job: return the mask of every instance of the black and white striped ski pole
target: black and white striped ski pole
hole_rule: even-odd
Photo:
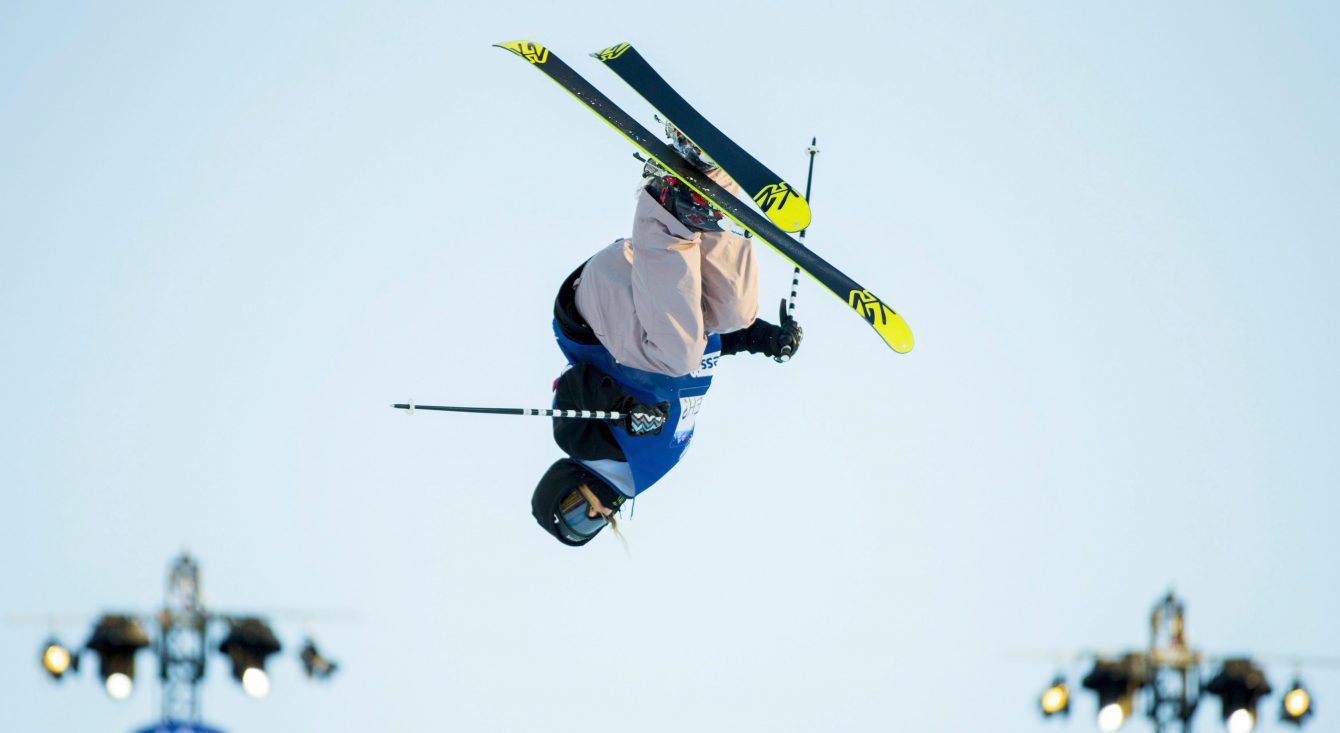
[[[417,405],[411,401],[407,403],[399,403],[391,405],[393,408],[406,410],[408,414],[412,414],[417,410],[443,411],[486,414],[515,415],[586,419],[621,420],[625,417],[624,413],[609,411],[568,410],[556,409],[501,408],[433,405]]]
[[[815,157],[820,151],[817,145],[817,137],[812,137],[811,144],[806,148],[806,152],[809,157],[809,161],[805,193],[805,199],[807,203],[811,202],[812,181]],[[797,265],[793,272],[793,280],[789,298],[787,311],[790,316],[794,313],[795,303],[801,270]],[[799,233],[799,238],[803,244],[804,242],[808,227]]]
[[[809,157],[809,162],[805,192],[806,203],[810,202],[814,161],[815,157],[820,151],[817,145],[817,137],[812,137],[811,144],[806,148],[806,152]],[[800,267],[796,266],[793,271],[793,277],[790,294],[788,299],[786,312],[789,317],[794,317],[795,304],[801,271]],[[808,227],[799,233],[799,238],[803,244]],[[790,356],[778,357],[779,362],[789,361]]]

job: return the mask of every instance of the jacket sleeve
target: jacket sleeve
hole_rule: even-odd
[[[611,378],[592,365],[578,364],[567,370],[556,380],[554,404],[555,409],[614,411],[627,396]],[[554,439],[560,448],[575,459],[594,460],[608,459],[622,461],[627,460],[614,438],[607,421],[594,419],[568,418],[553,418]]]
[[[758,267],[751,240],[728,231],[702,233],[700,238],[702,295],[704,325],[707,331],[722,334],[748,327],[758,315]],[[732,193],[740,195],[740,188],[721,168],[715,168],[707,173],[708,177]]]
[[[750,240],[725,231],[703,232],[692,230],[645,191],[639,195],[631,242],[632,294],[636,315],[645,333],[640,349],[658,364],[655,371],[677,377],[698,369],[708,332],[723,333],[748,327],[758,313],[757,265]],[[706,175],[731,193],[738,194],[741,188],[718,167]]]

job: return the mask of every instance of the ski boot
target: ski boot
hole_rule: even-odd
[[[668,171],[650,160],[645,163],[643,171],[643,188],[664,208],[689,229],[701,232],[718,232],[723,230],[723,215],[701,196]]]

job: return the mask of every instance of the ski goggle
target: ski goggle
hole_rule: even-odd
[[[579,489],[575,489],[559,503],[560,530],[568,540],[582,542],[592,537],[608,524],[608,520],[596,511],[594,518],[589,515],[593,512],[591,504]]]

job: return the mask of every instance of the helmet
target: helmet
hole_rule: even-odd
[[[591,517],[588,512],[591,504],[578,487],[585,485],[606,508],[617,511],[626,498],[597,475],[569,458],[557,460],[542,476],[532,496],[532,514],[542,528],[566,545],[579,546],[586,544],[610,522],[603,516]]]

